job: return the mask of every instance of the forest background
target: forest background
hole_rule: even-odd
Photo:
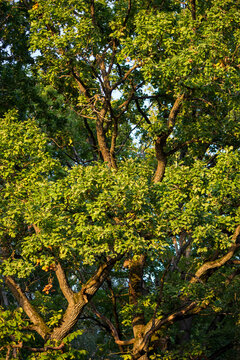
[[[0,268],[0,358],[5,359],[54,359],[195,360],[240,359],[239,281],[240,207],[240,121],[240,3],[232,0],[135,0],[18,0],[0,0],[0,7],[0,140],[0,253],[1,257]]]

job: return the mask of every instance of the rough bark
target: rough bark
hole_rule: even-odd
[[[66,275],[60,263],[57,263],[55,271],[59,284],[61,290],[64,296],[68,302],[70,304],[74,304],[74,293],[70,287],[68,283]]]
[[[65,313],[63,317],[60,325],[54,329],[50,336],[50,338],[54,340],[61,341],[70,332],[77,322],[80,315],[88,303],[98,290],[109,275],[109,273],[115,264],[122,256],[117,257],[109,260],[105,263],[101,265],[97,271],[90,279],[82,288],[78,293],[73,293],[69,288],[65,278],[65,274],[60,269],[58,272],[58,276],[59,282],[61,289],[69,304]]]
[[[151,337],[154,333],[156,331],[165,325],[184,318],[187,314],[199,312],[201,308],[207,304],[202,304],[202,307],[197,304],[196,302],[192,302],[190,303],[185,305],[182,309],[171,314],[167,316],[163,319],[152,319],[145,325],[143,335],[138,341],[135,345],[135,349],[133,351],[133,359],[141,359],[141,356],[147,354],[148,349],[150,341],[151,341]]]
[[[134,259],[129,262],[129,301],[131,305],[135,305],[137,307],[138,303],[138,299],[143,295],[143,271],[145,263],[146,257],[145,255],[141,255],[136,259]],[[141,336],[142,331],[144,327],[144,316],[142,312],[136,311],[132,320],[133,329],[134,337],[137,338]]]
[[[190,4],[192,17],[193,20],[196,20],[196,0],[190,0]]]
[[[136,340],[134,344],[133,355],[133,359],[141,359],[141,356],[147,356],[147,351],[151,340],[151,336],[164,325],[169,324],[176,321],[181,321],[188,318],[191,319],[191,316],[200,312],[209,305],[210,300],[206,300],[199,304],[198,302],[194,301],[191,302],[187,301],[183,304],[182,309],[171,314],[167,316],[163,319],[158,319],[152,318],[145,326],[141,338],[140,337],[136,343]],[[207,274],[209,270],[215,269],[215,270],[219,267],[224,265],[227,261],[229,261],[236,251],[240,246],[240,225],[238,225],[232,237],[232,245],[226,255],[213,261],[210,261],[202,265],[195,275],[190,281],[192,284],[197,282],[203,276]],[[143,355],[144,350],[145,354]]]
[[[51,332],[38,312],[32,305],[30,301],[20,287],[11,276],[5,277],[5,282],[8,287],[33,324],[33,329],[45,340],[50,339],[60,341],[72,330],[84,308],[95,294],[109,275],[109,273],[115,264],[122,256],[123,255],[110,259],[100,266],[96,272],[82,288],[78,293],[74,293],[68,285],[67,278],[60,263],[57,264],[55,270],[61,291],[68,302],[68,306],[64,314],[60,325]]]
[[[30,302],[20,287],[11,276],[6,276],[5,279],[6,284],[11,291],[14,296],[29,318],[34,325],[34,329],[43,339],[47,339],[48,336],[50,332],[50,330],[42,318],[38,313],[36,309],[32,306]]]
[[[163,136],[157,138],[156,142],[155,143],[155,149],[157,161],[157,168],[154,177],[153,182],[156,183],[161,182],[163,179],[167,162],[167,157],[165,152],[164,151],[164,147],[166,144],[167,135],[163,135]]]
[[[99,148],[103,158],[104,162],[106,162],[110,168],[111,167],[112,167],[111,157],[110,152],[107,145],[105,135],[102,121],[99,121],[98,119],[96,126],[97,133],[97,137]]]
[[[240,234],[240,225],[238,225],[233,235],[232,240],[233,244],[230,248],[228,252],[222,257],[215,260],[204,263],[197,271],[190,281],[191,284],[198,282],[200,278],[206,274],[208,272],[213,269],[216,269],[222,266],[228,261],[230,260],[240,246],[239,240]]]
[[[129,301],[132,306],[133,304],[136,309],[134,313],[132,321],[132,325],[134,337],[133,349],[132,351],[133,355],[138,352],[139,342],[142,341],[145,325],[144,313],[138,309],[138,305],[139,300],[143,295],[144,290],[143,289],[143,274],[146,258],[147,257],[143,254],[129,261]],[[145,356],[143,359],[147,359]]]
[[[164,132],[158,136],[156,141],[155,142],[155,150],[157,161],[157,168],[154,177],[153,182],[156,183],[161,182],[163,179],[167,162],[167,154],[164,150],[165,145],[169,136],[172,132],[174,128],[177,116],[181,108],[183,100],[185,95],[181,94],[175,101],[169,115],[167,122],[167,131]]]

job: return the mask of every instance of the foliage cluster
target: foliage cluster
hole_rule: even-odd
[[[0,356],[4,359],[96,359],[167,360],[228,359],[237,358],[240,352],[239,333],[240,161],[239,83],[240,67],[240,6],[233,0],[202,1],[88,0],[1,0],[0,5],[1,24],[0,57],[1,82],[0,87],[0,245]]]

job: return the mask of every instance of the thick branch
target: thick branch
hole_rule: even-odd
[[[197,314],[209,305],[210,301],[211,300],[207,299],[200,304],[198,302],[194,301],[186,303],[182,309],[175,312],[167,316],[163,319],[156,319],[153,317],[147,324],[144,329],[144,333],[142,337],[140,337],[138,341],[134,343],[134,347],[133,358],[135,359],[143,350],[146,351],[148,347],[152,334],[163,326],[170,323],[184,319],[188,316]],[[239,241],[240,233],[240,225],[238,225],[236,229],[232,238],[233,244],[226,255],[221,258],[214,261],[210,261],[205,264],[197,271],[196,275],[192,278],[190,282],[194,283],[199,280],[199,277],[205,275],[208,270],[219,267],[225,264],[234,254],[237,249],[240,245]]]
[[[49,350],[62,350],[66,344],[62,343],[58,346],[46,346],[42,348],[35,348],[27,346],[22,346],[22,342],[20,345],[15,345],[12,347],[20,347],[24,349],[28,349],[26,350],[37,353],[47,352]]]
[[[78,293],[74,295],[74,303],[69,303],[68,307],[62,319],[60,326],[54,329],[52,333],[50,338],[60,341],[70,332],[77,322],[80,315],[83,311],[85,307],[98,290],[102,285],[105,280],[109,275],[110,272],[115,264],[123,255],[120,255],[116,257],[109,260],[105,263],[99,266],[98,270],[96,272],[82,288]]]
[[[88,89],[84,83],[80,78],[77,73],[76,74],[72,68],[72,72],[74,77],[78,84],[80,90],[85,96],[87,100],[93,111],[94,112],[96,113],[97,117],[96,129],[97,135],[97,139],[100,151],[102,155],[103,159],[109,166],[110,167],[116,168],[115,164],[113,163],[112,165],[111,159],[110,152],[107,145],[104,131],[103,124],[105,117],[106,114],[108,110],[108,103],[106,99],[104,100],[103,105],[100,111],[97,111],[96,107],[91,103],[91,98]]]
[[[101,71],[101,74],[103,81],[101,79],[97,74],[94,67],[93,68],[93,72],[94,72],[96,77],[98,78],[101,83],[102,88],[108,100],[110,99],[111,89],[109,78],[109,74],[107,70],[106,71],[106,66],[104,61],[105,59],[105,52],[102,53],[104,54],[98,55],[96,56],[96,60],[98,64]],[[110,45],[111,44],[107,45],[110,46]]]
[[[156,183],[161,182],[164,176],[166,166],[167,162],[167,157],[165,152],[164,151],[164,146],[166,145],[166,141],[168,136],[167,134],[163,134],[162,136],[159,136],[155,142],[155,150],[157,161],[157,168],[154,177],[153,182]]]
[[[114,165],[111,160],[110,152],[107,146],[105,135],[105,134],[102,121],[100,121],[98,120],[96,124],[97,138],[100,151],[102,155],[103,159],[108,165],[110,167],[116,168],[114,166]]]
[[[136,259],[130,260],[129,265],[129,300],[130,304],[135,306],[137,308],[138,306],[138,300],[143,294],[143,272],[145,264],[146,259],[146,255],[142,254]],[[135,339],[138,338],[143,331],[145,323],[144,320],[144,315],[142,311],[136,309],[134,313],[132,321],[133,331]]]
[[[93,26],[97,25],[96,24],[95,17],[95,7],[94,0],[91,0],[90,9],[92,21]]]
[[[196,0],[190,0],[191,12],[193,21],[194,20],[196,20]]]
[[[176,99],[170,112],[167,123],[168,128],[169,132],[172,132],[173,128],[175,124],[176,119],[182,105],[182,102],[185,96],[186,95],[182,94]]]
[[[138,344],[134,345],[136,346],[136,353],[141,353],[142,349],[146,350],[148,346],[150,339],[154,332],[161,328],[163,325],[168,324],[181,319],[183,318],[190,313],[194,312],[194,314],[202,310],[203,307],[206,307],[207,304],[199,305],[195,302],[191,302],[191,303],[186,305],[183,309],[179,310],[168,316],[164,319],[151,319],[147,324],[145,327],[144,332],[144,336],[141,338],[139,338]]]
[[[88,91],[87,87],[76,72],[75,73],[72,67],[72,72],[73,76],[77,83],[81,92],[83,93],[88,101],[90,101],[91,95],[90,97],[89,89]]]
[[[60,263],[59,262],[56,266],[55,272],[59,283],[60,288],[64,296],[70,305],[74,303],[74,293],[69,286],[65,273]]]
[[[29,318],[34,325],[34,330],[45,340],[50,332],[50,330],[47,326],[42,318],[31,304],[30,302],[19,286],[14,280],[11,276],[6,276],[5,279],[6,284],[11,291],[14,296]]]
[[[164,148],[166,144],[167,139],[172,132],[175,125],[175,122],[178,114],[182,105],[182,102],[185,96],[184,94],[181,94],[175,101],[171,110],[168,118],[167,123],[168,130],[160,135],[158,137],[155,143],[155,147],[156,157],[158,162],[156,171],[153,179],[154,183],[161,182],[164,176],[166,166],[167,162],[167,155],[164,150]]]
[[[240,225],[238,225],[234,233],[232,238],[233,244],[230,248],[226,255],[216,260],[207,262],[200,267],[197,271],[195,275],[190,281],[190,283],[195,283],[204,275],[211,269],[215,269],[222,266],[228,261],[230,260],[240,245],[238,239],[239,241],[240,231]]]

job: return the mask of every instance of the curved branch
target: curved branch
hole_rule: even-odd
[[[176,99],[170,112],[167,123],[168,128],[168,132],[172,132],[174,125],[175,127],[175,122],[178,114],[181,108],[184,97],[185,99],[185,94],[182,94]],[[167,134],[170,135],[170,134],[171,133]]]
[[[19,304],[23,309],[31,321],[34,325],[34,329],[43,339],[47,339],[49,332],[50,334],[50,330],[36,310],[32,305],[20,287],[11,276],[6,276],[5,279],[6,284],[11,291],[15,298]]]
[[[78,293],[74,294],[74,303],[70,302],[63,316],[62,321],[60,325],[54,329],[50,337],[52,339],[60,341],[70,332],[77,322],[80,315],[83,311],[85,307],[96,293],[108,276],[110,272],[118,260],[119,261],[124,255],[119,255],[114,258],[110,259],[103,264],[99,266],[99,267],[95,274],[91,277],[87,283],[83,285],[81,289]]]
[[[111,332],[116,344],[120,346],[129,345],[134,343],[134,339],[126,340],[120,340],[119,338],[119,334],[117,330],[111,321],[105,316],[99,312],[93,304],[91,304],[91,307],[96,316],[100,319],[107,324]]]
[[[158,319],[152,318],[147,324],[144,329],[144,336],[138,340],[138,343],[135,350],[139,353],[143,350],[147,349],[150,339],[154,332],[160,329],[163,325],[172,323],[174,321],[180,320],[188,316],[197,314],[209,305],[210,301],[211,300],[207,299],[200,304],[196,301],[188,302],[182,309],[175,312],[167,316],[163,320],[162,318]],[[214,268],[217,268],[223,265],[228,261],[229,261],[239,247],[240,245],[240,225],[238,225],[234,233],[232,238],[233,244],[226,255],[219,259],[205,263],[196,273],[194,277],[193,276],[189,283],[194,283],[198,281],[200,277],[204,275],[210,270]]]
[[[73,68],[71,70],[72,74],[78,85],[80,90],[85,96],[88,101],[90,101],[91,97],[89,91],[87,87],[76,72],[75,72]]]
[[[218,268],[222,266],[228,261],[230,260],[240,246],[239,240],[240,234],[240,225],[238,225],[234,233],[232,238],[233,242],[233,244],[230,248],[228,252],[224,256],[213,261],[210,261],[205,263],[199,268],[194,276],[190,281],[190,283],[196,283],[202,276],[206,274],[209,270]]]
[[[136,348],[137,353],[140,353],[147,348],[152,335],[159,329],[164,325],[167,324],[174,322],[172,321],[180,320],[185,317],[191,312],[194,311],[194,313],[199,312],[202,308],[202,307],[207,305],[205,304],[201,305],[203,306],[196,304],[198,303],[194,301],[189,304],[187,304],[184,308],[169,315],[163,319],[157,319],[153,318],[146,324],[143,337],[139,338]]]

